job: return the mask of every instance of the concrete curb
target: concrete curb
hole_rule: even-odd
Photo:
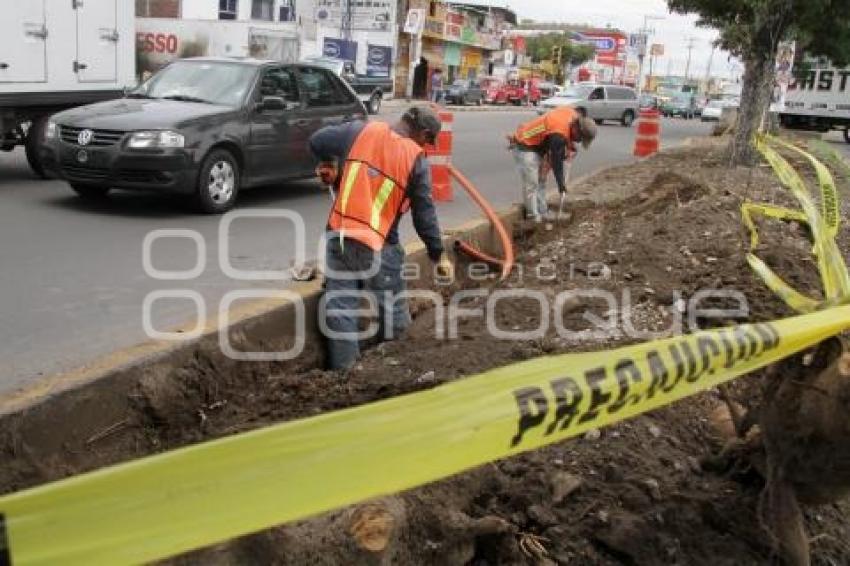
[[[529,112],[536,111],[536,107],[530,106],[497,105],[467,106],[447,105],[443,107],[450,112],[501,112],[506,113]],[[384,110],[402,110],[414,105],[427,103],[426,101],[418,100],[393,99],[384,101],[382,108]]]
[[[235,379],[261,371],[269,374],[309,370],[319,366],[323,356],[316,316],[322,283],[315,281],[295,285],[288,289],[296,293],[303,307],[304,320],[303,333],[298,332],[296,301],[265,300],[248,302],[233,309],[227,326],[222,330],[217,321],[209,322],[201,338],[183,343],[149,342],[117,352],[76,370],[52,376],[27,389],[0,396],[0,430],[13,431],[16,441],[27,445],[29,456],[42,461],[56,461],[69,452],[84,452],[88,450],[87,440],[117,422],[122,422],[139,410],[135,400],[139,390],[145,383],[169,381],[173,375],[183,372],[202,372],[204,380]],[[224,332],[237,350],[285,352],[299,339],[306,341],[302,354],[290,362],[245,362],[229,359],[220,351],[219,332]],[[484,251],[497,255],[501,253],[497,234],[486,219],[479,219],[446,231],[447,249],[451,250],[454,240],[460,238],[473,241]],[[433,287],[433,268],[423,245],[419,242],[407,246],[407,262],[419,264],[420,279],[409,283],[411,289]],[[500,214],[510,231],[519,218],[519,210],[513,209]]]

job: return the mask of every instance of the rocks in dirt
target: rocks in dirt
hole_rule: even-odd
[[[416,384],[430,384],[436,382],[437,380],[435,371],[431,370],[419,376],[415,381]]]
[[[649,433],[654,437],[652,438],[658,438],[660,437],[662,433],[660,427],[654,424],[649,424],[648,429]]]
[[[540,526],[544,528],[556,525],[560,522],[557,516],[544,505],[532,505],[527,512],[528,518]]]
[[[595,539],[615,555],[632,563],[643,564],[656,563],[661,557],[653,556],[654,545],[648,541],[655,538],[652,534],[652,528],[645,519],[624,511],[616,511],[611,513],[606,524],[595,533]]]
[[[584,483],[582,478],[573,474],[565,472],[556,472],[550,479],[550,487],[553,503],[558,504],[562,503],[566,498],[580,488]]]
[[[590,441],[596,441],[600,439],[602,434],[599,429],[590,429],[584,434],[584,439]]]
[[[662,497],[660,486],[660,484],[657,479],[651,478],[643,480],[642,484],[647,491],[651,498],[656,501],[660,501]]]

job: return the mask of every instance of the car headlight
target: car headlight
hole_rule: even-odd
[[[176,132],[170,131],[142,131],[133,133],[128,142],[128,147],[136,149],[159,148],[184,148],[185,140],[184,136]]]
[[[58,129],[57,124],[52,121],[48,121],[45,130],[45,139],[54,139],[57,137]]]

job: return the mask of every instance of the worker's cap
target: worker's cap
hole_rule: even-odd
[[[430,143],[433,144],[441,130],[442,125],[438,116],[429,106],[417,105],[408,109],[403,116],[403,120],[407,122],[417,131],[426,133],[430,139]]]
[[[578,127],[581,138],[580,140],[584,148],[587,150],[597,135],[597,126],[594,120],[587,117],[580,117],[578,120]]]

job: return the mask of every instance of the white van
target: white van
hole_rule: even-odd
[[[610,85],[580,84],[567,89],[561,94],[543,101],[537,111],[541,114],[558,107],[565,106],[574,107],[599,123],[608,120],[619,121],[624,127],[630,127],[638,116],[639,108],[639,99],[635,90],[629,87]]]

